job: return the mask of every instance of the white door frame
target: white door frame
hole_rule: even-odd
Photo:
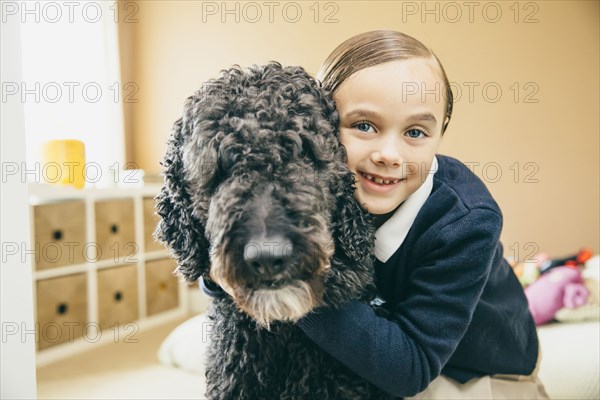
[[[7,96],[5,91],[6,85],[21,83],[21,40],[19,18],[9,18],[1,22],[1,67],[2,95],[0,115],[1,188],[0,199],[1,236],[0,299],[1,338],[0,345],[1,362],[0,377],[0,399],[33,399],[37,398],[35,360],[35,328],[33,320],[33,305],[31,260],[30,221],[27,185],[21,174],[26,157],[25,146],[25,134],[23,104],[19,96]]]

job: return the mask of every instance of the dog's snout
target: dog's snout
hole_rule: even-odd
[[[292,258],[293,248],[292,242],[288,238],[278,236],[272,237],[265,237],[258,239],[251,239],[244,247],[244,261],[257,273],[261,275],[275,275],[283,270]]]

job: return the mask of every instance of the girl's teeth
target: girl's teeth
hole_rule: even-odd
[[[399,180],[384,180],[380,178],[377,178],[368,174],[363,173],[363,177],[364,176],[369,180],[378,184],[387,184],[385,185],[391,184],[395,184],[399,182]]]

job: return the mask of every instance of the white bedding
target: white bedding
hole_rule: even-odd
[[[546,388],[549,395],[552,399],[564,399],[575,400],[594,399],[598,400],[600,396],[599,384],[600,378],[600,321],[591,321],[589,322],[567,323],[554,323],[540,327],[538,333],[541,345],[542,359],[539,375]]]
[[[556,323],[543,326],[538,329],[542,352],[542,364],[540,368],[540,377],[546,387],[549,396],[553,399],[583,400],[600,398],[599,382],[600,378],[600,321],[573,323]],[[178,326],[163,342],[158,352],[160,363],[200,374],[204,380],[204,359],[210,331],[212,326],[203,313]]]

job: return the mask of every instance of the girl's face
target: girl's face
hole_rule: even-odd
[[[355,196],[363,207],[370,213],[378,215],[391,212],[420,187],[430,171],[433,159],[439,147],[445,109],[444,86],[435,63],[426,59],[416,58],[407,60],[393,61],[360,70],[352,75],[339,86],[334,96],[340,116],[340,140],[347,150],[349,168],[355,174],[357,179]]]

